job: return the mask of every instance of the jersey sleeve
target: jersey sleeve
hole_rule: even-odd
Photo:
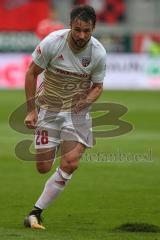
[[[45,69],[48,65],[51,59],[54,55],[54,53],[56,50],[55,43],[54,45],[54,40],[50,35],[48,36],[43,40],[42,40],[36,48],[34,52],[32,54],[32,58],[35,64],[36,64],[42,68]]]
[[[93,83],[103,83],[104,78],[106,73],[106,52],[103,52],[103,53],[100,57],[93,70],[91,75],[91,79]]]

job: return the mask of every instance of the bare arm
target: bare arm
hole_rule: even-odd
[[[98,83],[94,83],[91,88],[85,99],[81,99],[77,104],[75,108],[75,112],[77,112],[77,113],[83,109],[87,107],[93,103],[98,99],[101,94],[103,90],[103,84]]]
[[[25,77],[25,89],[27,104],[27,111],[28,113],[35,109],[35,101],[34,101],[37,83],[37,76],[44,70],[38,66],[37,66],[33,61],[30,65]]]
[[[30,128],[35,128],[35,124],[37,119],[37,114],[35,110],[35,97],[37,82],[37,77],[44,69],[41,68],[33,62],[30,65],[28,70],[26,74],[25,81],[25,89],[27,105],[27,115],[24,121],[27,127]]]
[[[103,90],[103,84],[98,83],[94,83],[91,88],[88,95],[87,96],[86,100],[91,104],[97,100],[100,96]]]

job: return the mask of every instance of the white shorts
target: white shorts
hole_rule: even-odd
[[[87,147],[92,147],[93,145],[92,124],[92,120],[88,111],[84,110],[77,114],[76,113],[66,112],[59,112],[59,113],[47,110],[48,109],[40,109],[40,111],[38,115],[37,127],[35,133],[35,147],[36,149],[47,148],[58,147],[59,144],[63,141],[74,141],[79,142],[83,144]]]

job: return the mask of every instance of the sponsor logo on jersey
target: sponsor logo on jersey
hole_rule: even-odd
[[[87,67],[89,64],[91,59],[89,58],[91,57],[86,57],[88,56],[82,58],[82,65],[83,67]]]
[[[89,74],[85,73],[81,73],[71,72],[64,70],[56,68],[55,69],[56,73],[57,73],[67,76],[71,76],[83,78],[87,78],[87,79],[91,76]]]

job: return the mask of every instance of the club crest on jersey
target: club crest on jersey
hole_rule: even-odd
[[[90,61],[90,57],[83,57],[82,60],[82,65],[83,67],[87,67],[89,65]]]

